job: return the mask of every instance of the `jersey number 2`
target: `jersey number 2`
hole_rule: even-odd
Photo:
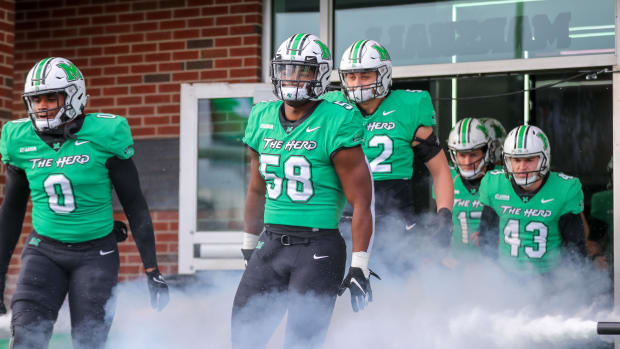
[[[368,147],[381,147],[382,151],[379,155],[370,162],[371,171],[374,173],[388,173],[392,172],[392,168],[390,163],[384,164],[381,163],[389,159],[393,152],[393,141],[389,136],[385,135],[376,135],[369,140]]]
[[[43,184],[48,197],[48,203],[51,210],[56,213],[63,214],[70,213],[75,210],[75,202],[72,185],[69,179],[63,174],[52,174],[46,178]]]

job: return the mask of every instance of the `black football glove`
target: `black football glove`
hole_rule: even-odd
[[[5,281],[5,277],[4,275],[0,277],[0,315],[8,313],[6,307],[4,303],[4,299]]]
[[[247,267],[249,261],[255,249],[241,249],[241,251],[243,255],[245,266]]]
[[[350,290],[352,307],[354,311],[363,310],[366,305],[370,302],[372,302],[372,291],[369,279],[366,278],[361,268],[357,267],[350,267],[349,272],[341,284],[338,293],[339,297],[345,292],[347,288]],[[379,276],[371,270],[369,276],[374,276],[381,280]]]
[[[444,207],[439,210],[436,214],[434,218],[434,222],[435,230],[434,237],[438,244],[442,247],[449,247],[452,234],[453,223],[452,220],[452,214],[450,210]]]
[[[147,277],[147,283],[150,295],[151,303],[152,307],[160,311],[168,304],[169,300],[169,290],[168,285],[158,269],[146,273]]]
[[[114,224],[113,231],[115,235],[117,243],[118,242],[122,242],[126,240],[128,236],[128,231],[127,226],[124,222],[120,221],[114,221]]]

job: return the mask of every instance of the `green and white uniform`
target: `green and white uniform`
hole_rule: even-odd
[[[480,219],[483,207],[479,199],[479,191],[475,189],[470,190],[464,183],[460,175],[457,175],[454,179],[454,203],[452,212],[453,228],[451,244],[451,248],[456,257],[461,256],[470,256],[472,252],[479,252],[479,247],[472,242],[471,238],[473,233],[479,232]]]
[[[527,200],[519,197],[503,170],[495,170],[487,173],[482,181],[480,189],[480,201],[483,205],[491,207],[499,217],[499,263],[507,268],[526,271],[531,269],[540,273],[551,271],[561,262],[561,255],[560,250],[563,240],[559,227],[559,218],[566,214],[578,214],[583,211],[584,199],[580,181],[574,177],[568,176],[562,173],[550,172],[546,181],[536,194]]]
[[[21,119],[8,122],[2,129],[0,148],[3,163],[23,169],[28,179],[33,204],[32,219],[34,229],[39,234],[64,242],[81,242],[96,239],[110,234],[113,226],[112,187],[106,165],[108,159],[115,156],[122,159],[128,159],[134,154],[133,143],[129,126],[125,118],[113,114],[86,114],[82,128],[75,134],[75,138],[49,146],[36,133],[30,119]]]
[[[333,166],[332,157],[339,149],[362,145],[363,133],[356,110],[351,106],[343,102],[335,103],[321,101],[312,114],[294,127],[284,127],[280,119],[280,111],[283,101],[260,103],[253,107],[246,129],[243,142],[260,155],[260,172],[266,183],[266,198],[264,220],[265,224],[276,224],[328,229],[336,229],[345,203],[345,197],[338,177]]]
[[[376,111],[371,115],[365,116],[362,120],[365,132],[363,150],[369,161],[373,175],[375,181],[398,179],[411,179],[413,171],[413,149],[411,144],[414,140],[415,132],[422,126],[435,126],[435,112],[428,91],[392,90],[381,103]],[[329,101],[348,102],[340,90],[324,94],[324,99]]]

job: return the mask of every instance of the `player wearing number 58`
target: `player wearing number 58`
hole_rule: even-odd
[[[523,125],[514,129],[507,135],[503,149],[503,154],[505,170],[489,171],[482,181],[480,189],[480,202],[484,205],[481,218],[479,242],[483,252],[497,257],[500,264],[512,272],[536,273],[541,274],[552,272],[569,256],[585,256],[585,236],[583,222],[580,215],[584,208],[584,197],[579,179],[558,172],[550,171],[551,152],[549,139],[542,130],[535,126]]]
[[[121,116],[100,113],[84,114],[84,108],[88,99],[83,75],[73,63],[63,58],[46,58],[35,64],[26,77],[23,99],[29,117],[7,122],[1,130],[0,150],[6,169],[5,197],[0,212],[0,291],[4,290],[7,268],[20,234],[29,196],[32,201],[32,224],[34,229],[27,239],[21,256],[22,262],[16,290],[11,302],[12,316],[12,348],[46,348],[59,310],[67,294],[71,318],[73,348],[103,348],[110,328],[114,306],[106,306],[118,279],[119,257],[117,242],[127,237],[124,223],[113,221],[112,188],[116,191],[127,217],[147,275],[152,305],[161,309],[168,303],[168,288],[157,267],[154,232],[147,204],[140,188],[138,172],[131,158],[134,154],[133,141],[127,120]]]

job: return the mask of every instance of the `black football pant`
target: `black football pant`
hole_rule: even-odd
[[[337,230],[316,237],[308,238],[285,235],[267,230],[261,234],[258,245],[251,258],[239,284],[234,300],[232,314],[232,340],[233,348],[263,348],[288,309],[284,348],[311,348],[320,347],[327,332],[337,295],[338,288],[343,278],[346,259],[346,250],[344,240]]]
[[[17,284],[17,288],[11,302],[12,313],[11,326],[11,349],[34,349],[47,348],[57,316],[67,294],[69,302],[73,348],[95,349],[103,348],[112,322],[114,304],[107,304],[112,295],[112,290],[117,283],[119,267],[119,255],[114,234],[110,234],[103,238],[75,244],[68,244],[39,235],[34,231],[28,238],[22,254],[22,265]]]

